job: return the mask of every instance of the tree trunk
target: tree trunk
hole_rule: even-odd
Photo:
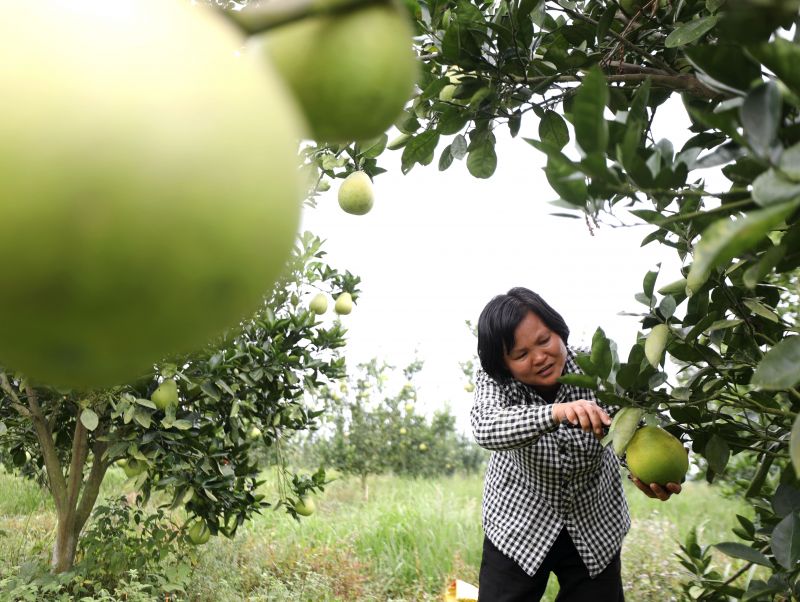
[[[68,517],[59,516],[51,562],[52,571],[56,574],[64,572],[72,568],[74,563],[78,540],[74,523],[75,511],[71,511]]]
[[[367,480],[367,474],[361,474],[361,485],[363,501],[368,503],[369,495],[369,490]]]

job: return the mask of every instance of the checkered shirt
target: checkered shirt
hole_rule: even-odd
[[[476,375],[474,404],[471,411],[471,421],[474,437],[479,445],[492,451],[485,475],[482,516],[485,535],[503,553],[517,562],[526,573],[534,575],[563,527],[567,529],[590,575],[594,577],[604,569],[621,548],[623,539],[630,526],[630,517],[620,478],[620,464],[611,447],[603,448],[593,434],[554,421],[551,406],[529,386],[512,379],[497,382],[480,369]],[[555,404],[582,399],[597,401],[591,389],[561,384]],[[574,360],[576,351],[568,347],[564,373],[581,373]]]

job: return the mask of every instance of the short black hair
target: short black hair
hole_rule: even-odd
[[[556,311],[538,294],[524,287],[514,287],[507,294],[495,296],[484,308],[478,320],[478,355],[483,369],[488,375],[496,380],[511,378],[504,356],[515,344],[515,330],[528,313],[532,312],[541,319],[548,328],[560,336],[565,345],[568,343],[569,329],[562,316]]]

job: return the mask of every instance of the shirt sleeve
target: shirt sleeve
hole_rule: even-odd
[[[554,431],[560,426],[552,417],[552,405],[528,405],[519,400],[513,399],[513,393],[490,377],[480,369],[476,376],[474,403],[470,415],[473,434],[477,443],[483,448],[495,451],[504,451],[532,445],[545,433]]]

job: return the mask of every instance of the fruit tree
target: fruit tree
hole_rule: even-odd
[[[256,491],[261,482],[258,447],[273,444],[282,434],[305,430],[314,424],[319,413],[308,411],[302,401],[306,391],[344,376],[344,330],[338,319],[324,320],[306,306],[312,289],[334,294],[347,290],[356,294],[357,278],[348,273],[340,273],[324,263],[320,240],[308,233],[300,237],[285,272],[254,315],[204,349],[185,356],[163,358],[154,371],[131,384],[89,392],[38,385],[17,372],[0,371],[0,444],[7,467],[44,472],[58,520],[51,566],[56,573],[71,568],[78,540],[99,494],[100,486],[108,469],[120,459],[131,484],[146,500],[154,490],[166,494],[173,508],[183,507],[192,518],[187,537],[196,544],[206,541],[210,535],[232,536],[244,521],[272,503]],[[293,481],[296,486],[279,501],[294,514],[293,498],[299,499],[324,485],[323,473]]]

